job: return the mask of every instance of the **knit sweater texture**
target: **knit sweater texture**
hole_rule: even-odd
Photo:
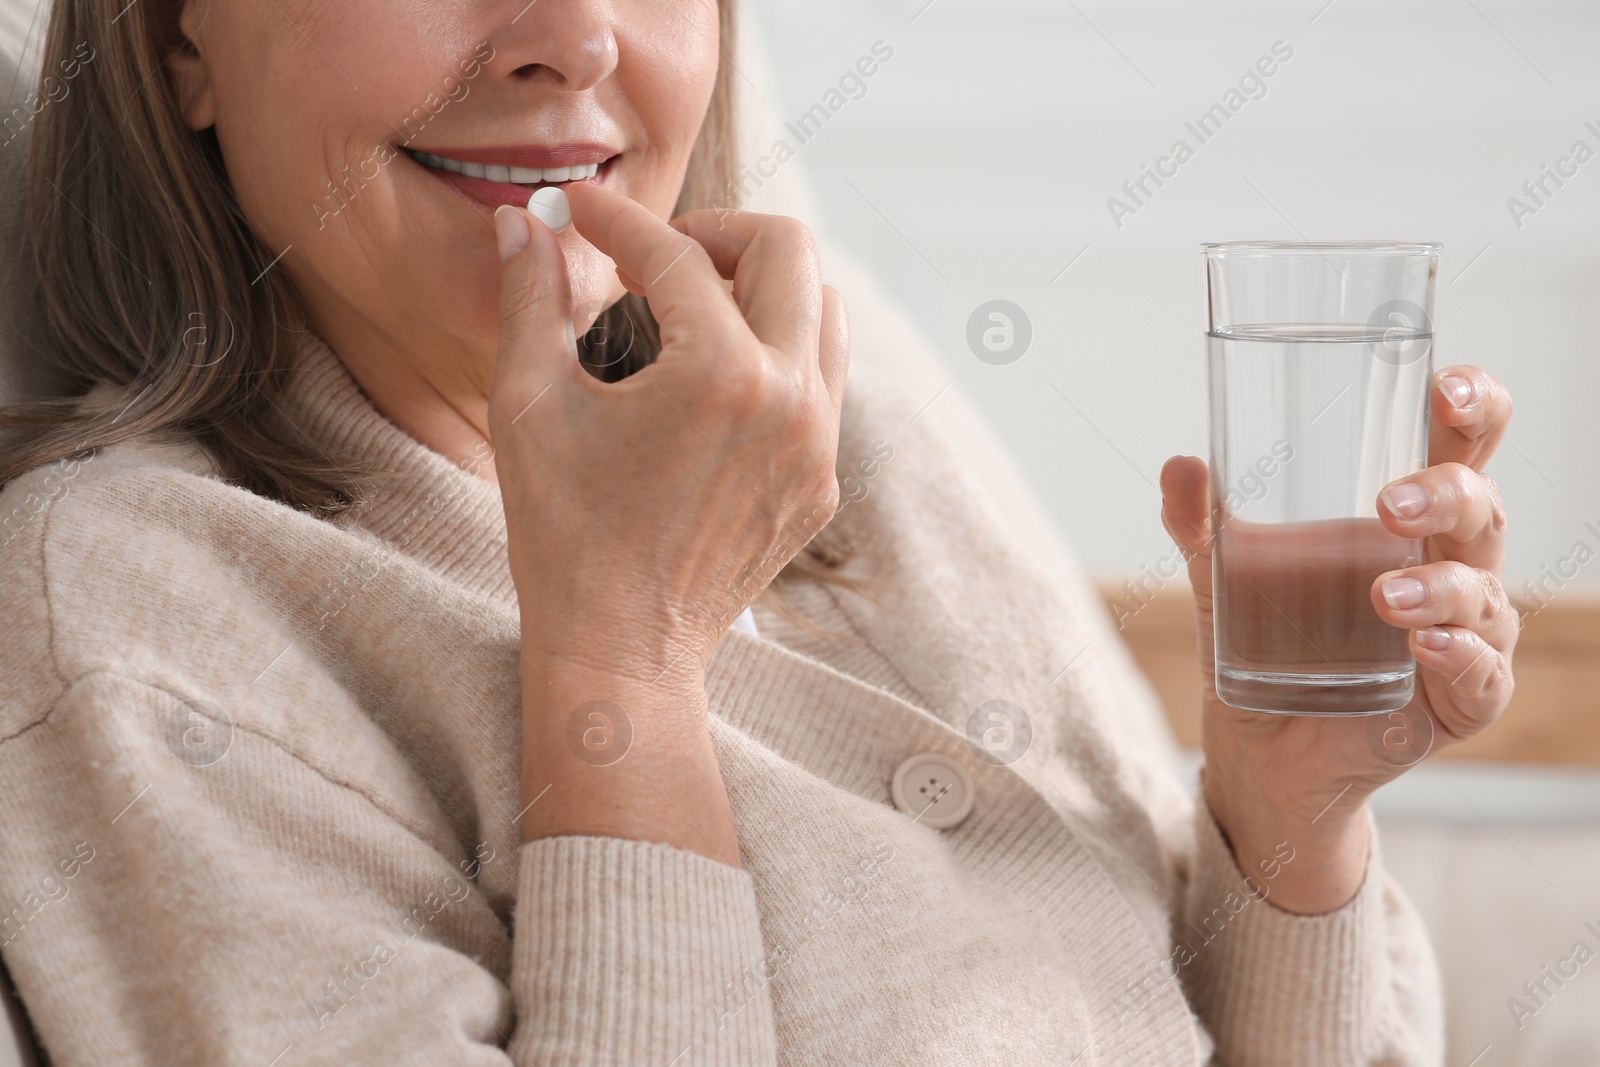
[[[0,954],[55,1065],[502,1064],[756,1067],[779,1064],[1298,1065],[1434,1065],[1442,1056],[1439,975],[1421,922],[1374,850],[1359,894],[1332,914],[1300,917],[1271,902],[1271,871],[1240,872],[1212,817],[1130,725],[1129,708],[1151,696],[1087,582],[1045,567],[1000,514],[937,413],[863,365],[850,370],[838,458],[861,484],[829,529],[853,550],[840,585],[799,582],[789,596],[820,633],[756,602],[758,636],[730,627],[709,661],[708,726],[732,806],[742,868],[657,842],[577,835],[521,843],[519,617],[497,484],[425,448],[375,410],[327,344],[308,334],[281,409],[334,463],[373,458],[398,476],[360,507],[329,520],[230,486],[195,444],[138,439],[28,473],[0,495]],[[889,783],[898,765],[916,753],[944,753],[971,773],[976,802],[960,825],[936,830],[895,808]],[[1022,710],[1030,737],[1021,758],[996,763],[968,738],[977,708],[1000,699]]]

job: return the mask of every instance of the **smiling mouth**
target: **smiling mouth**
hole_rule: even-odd
[[[408,150],[408,154],[420,164],[430,169],[493,182],[514,184],[532,189],[542,185],[551,185],[594,178],[605,162],[593,162],[546,168],[515,166],[507,164],[487,164],[453,159],[445,156]]]
[[[608,145],[596,142],[549,145],[517,145],[450,147],[441,145],[432,151],[400,145],[405,155],[461,196],[493,210],[502,205],[526,207],[535,190],[552,187],[564,188],[579,183],[605,184],[622,159],[622,153]]]

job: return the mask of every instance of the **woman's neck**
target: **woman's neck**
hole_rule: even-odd
[[[336,354],[374,407],[404,432],[437,453],[488,480],[497,481],[488,428],[488,399],[493,380],[495,353],[491,345],[486,354],[467,338],[444,336],[430,338],[424,345],[398,336],[358,317],[347,315],[313,315],[314,328]]]

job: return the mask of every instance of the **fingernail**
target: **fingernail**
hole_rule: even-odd
[[[1409,577],[1400,577],[1386,580],[1381,587],[1382,594],[1389,606],[1396,609],[1410,609],[1418,606],[1426,600],[1426,588],[1420,580]]]
[[[497,233],[500,258],[505,261],[526,247],[531,235],[526,218],[520,211],[509,205],[502,205],[495,210],[494,223]]]
[[[1400,483],[1386,488],[1380,494],[1387,508],[1397,517],[1404,519],[1413,519],[1422,514],[1428,507],[1429,495],[1424,487],[1415,483]]]
[[[543,222],[555,233],[563,231],[571,222],[570,204],[565,190],[557,186],[542,186],[533,192],[528,204],[528,210]]]
[[[1451,634],[1446,630],[1434,627],[1416,630],[1417,643],[1424,648],[1435,651],[1445,651],[1451,643]]]
[[[1453,375],[1448,375],[1441,378],[1439,384],[1442,392],[1452,405],[1459,409],[1468,406],[1472,401],[1474,394],[1474,387],[1468,379]]]

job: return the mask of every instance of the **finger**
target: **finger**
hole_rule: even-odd
[[[1429,463],[1459,462],[1481,470],[1493,454],[1512,415],[1513,404],[1509,393],[1498,380],[1475,366],[1457,365],[1440,370],[1435,376],[1431,407],[1432,414],[1429,443]]]
[[[850,342],[847,309],[842,295],[831,286],[823,285],[822,290],[822,308],[819,338],[819,368],[832,404],[836,424],[841,408],[850,355]]]
[[[1163,498],[1162,519],[1165,529],[1177,545],[1197,552],[1210,550],[1208,466],[1204,460],[1191,456],[1177,456],[1169,459],[1162,469],[1159,478]]]
[[[1210,518],[1209,513],[1209,467],[1205,461],[1193,456],[1177,456],[1169,459],[1160,472],[1159,480],[1163,498],[1162,521],[1168,535],[1172,538],[1185,562],[1191,586],[1199,603],[1207,603],[1212,591]]]
[[[1375,611],[1388,624],[1412,630],[1435,626],[1455,626],[1472,630],[1497,649],[1508,652],[1514,645],[1518,630],[1518,617],[1497,578],[1488,572],[1453,561],[1442,561],[1383,573],[1374,580],[1370,593]]]
[[[584,374],[578,361],[572,320],[570,286],[564,257],[556,239],[547,226],[524,209],[508,206],[497,209],[495,223],[502,258],[501,277],[502,288],[499,348],[491,406],[491,424],[505,407],[511,417],[524,410],[544,388],[560,380],[573,380]]]
[[[644,295],[664,333],[669,333],[679,324],[692,320],[701,339],[710,339],[720,330],[730,337],[747,328],[703,247],[696,241],[671,227],[638,202],[600,186],[579,182],[567,187],[573,222],[580,235],[613,261],[625,286],[630,279]]]
[[[1421,674],[1418,681],[1428,694],[1434,712],[1443,727],[1458,739],[1470,737],[1495,720],[1508,705],[1514,691],[1514,678],[1509,655],[1494,647],[1467,627],[1439,626],[1418,630],[1412,634],[1410,644]]]
[[[733,296],[751,330],[764,342],[799,358],[817,350],[817,328],[821,311],[820,267],[815,241],[808,228],[793,218],[752,212],[699,210],[677,217],[670,224],[698,242],[706,250],[721,277],[734,281]]]
[[[1379,514],[1386,528],[1404,537],[1433,538],[1431,546],[1441,557],[1500,574],[1505,563],[1506,515],[1495,481],[1489,476],[1459,462],[1443,462],[1388,485],[1379,493]]]
[[[646,296],[642,285],[632,279],[618,267],[615,272],[620,282],[627,291],[638,296]]]

